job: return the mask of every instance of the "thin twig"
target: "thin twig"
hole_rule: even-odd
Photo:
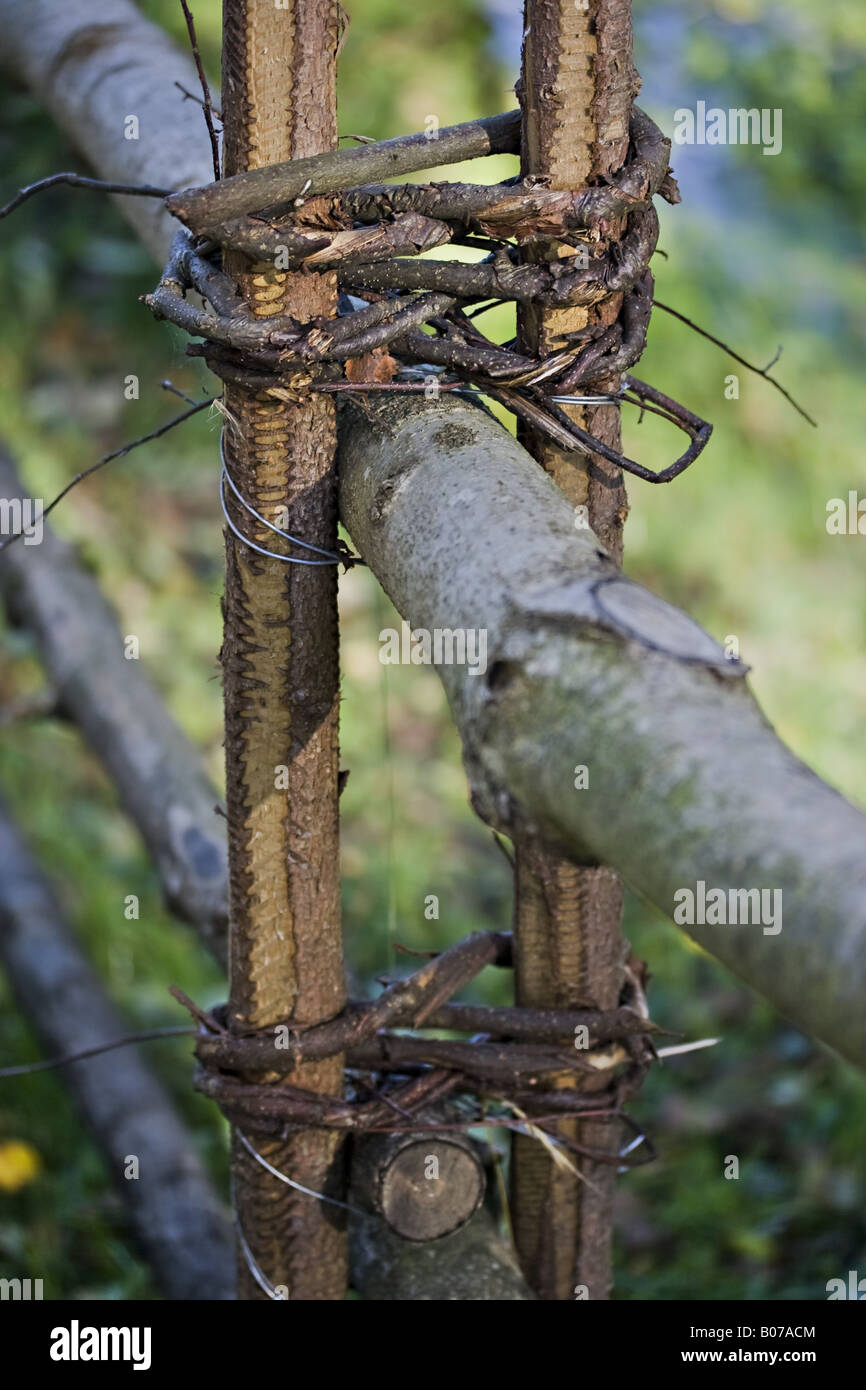
[[[94,191],[145,197],[166,198],[173,190],[146,185],[132,185],[99,180],[87,177],[71,172],[61,172],[38,181],[21,189],[13,199],[0,209],[0,220],[7,216],[23,203],[36,194],[58,184]]]
[[[45,518],[77,484],[112,461],[125,456],[138,447],[160,437],[202,410],[214,403],[214,399],[209,398],[194,405],[188,410],[173,418],[162,426],[108,454],[73,477],[69,482],[40,513],[40,520]],[[28,531],[26,527],[17,532],[0,541],[0,552]]]
[[[186,1025],[177,1025],[131,1034],[109,1042],[97,1045],[57,1058],[44,1060],[0,1069],[0,1078],[5,1078],[33,1074],[53,1069],[133,1044],[170,1037],[195,1034],[196,1030]]]
[[[200,404],[195,399],[179,388],[169,379],[164,379],[160,384],[161,388],[173,394],[191,405],[195,405]]]
[[[190,91],[179,81],[175,81],[174,85],[183,95],[185,99],[190,100],[201,106],[205,105],[202,97]],[[221,111],[213,102],[211,108],[215,117],[221,121],[222,117]]]
[[[221,179],[219,148],[219,144],[213,121],[213,111],[209,86],[205,74],[199,49],[193,16],[186,0],[180,0],[187,27],[193,57],[202,89],[203,99],[202,104],[211,146],[215,182]]]
[[[777,353],[767,367],[761,368],[749,362],[721,340],[699,326],[690,319],[678,311],[656,299],[653,306],[674,317],[718,347],[741,365],[755,374],[761,376],[778,390],[795,410],[809,423],[814,427],[818,427],[817,423],[775,378],[769,375],[769,370],[779,358],[780,352]]]
[[[168,990],[169,994],[201,1024],[214,1034],[223,1034],[227,1031],[222,1024],[209,1012],[198,1006],[179,986],[171,985]]]

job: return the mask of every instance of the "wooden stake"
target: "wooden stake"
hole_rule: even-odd
[[[524,114],[522,160],[523,174],[546,175],[554,189],[575,189],[622,166],[628,143],[628,118],[636,84],[631,59],[630,0],[526,0],[521,100]],[[516,845],[515,886],[515,949],[516,1003],[530,1007],[613,1009],[617,1006],[622,977],[621,888],[613,871],[600,865],[582,868],[548,854],[537,842],[525,841]],[[512,1190],[515,1239],[525,1275],[543,1299],[608,1298],[611,1284],[611,1220],[615,1168],[580,1159],[581,1180],[554,1164],[545,1149],[530,1139],[516,1136],[512,1148]],[[576,508],[616,558],[620,559],[627,502],[620,472],[602,459],[564,452],[521,429],[519,436]],[[591,321],[614,322],[621,306],[619,295],[596,310],[576,309],[520,312],[518,325],[521,348],[529,355],[551,353],[563,334],[586,327]],[[613,447],[620,447],[619,410],[605,405],[597,408],[567,407],[576,422]],[[602,1120],[566,1121],[562,1130],[585,1146],[611,1149],[617,1141],[616,1126]],[[564,768],[564,795],[581,796]],[[541,258],[565,249],[553,244],[538,247]]]
[[[223,663],[230,869],[230,1027],[264,1027],[288,1017],[304,1026],[331,1019],[344,1004],[338,865],[338,641],[335,567],[287,564],[262,557],[228,534]],[[337,144],[335,76],[339,8],[335,0],[294,0],[280,8],[271,0],[224,0],[223,84],[225,174],[321,153]],[[290,405],[233,385],[225,390],[224,456],[243,497],[268,520],[312,543],[333,549],[336,538],[334,405],[322,394]],[[346,1254],[342,1212],[275,1179],[234,1138],[234,1192],[239,1224],[253,1264],[280,1296],[292,1299],[342,1299],[346,1288]],[[224,265],[259,318],[289,313],[301,320],[335,312],[336,284],[333,274],[290,275],[231,253]],[[261,1142],[257,1149],[270,1164],[311,1190],[339,1197],[343,1186],[341,1145],[334,1131],[304,1131],[283,1142]],[[311,1090],[340,1094],[344,1061],[339,1056],[301,1065],[287,1080]],[[239,505],[231,507],[234,522],[256,543],[272,550],[282,544]],[[266,1299],[241,1246],[239,1298]]]

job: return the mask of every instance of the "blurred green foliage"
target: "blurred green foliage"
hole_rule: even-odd
[[[716,423],[708,453],[669,489],[632,482],[626,568],[721,636],[736,635],[766,713],[795,750],[850,797],[863,801],[866,625],[861,538],[826,535],[825,501],[866,487],[862,385],[865,271],[853,252],[864,184],[862,60],[866,49],[866,11],[854,0],[828,6],[759,0],[637,0],[637,54],[647,106],[669,131],[675,110],[694,101],[784,109],[784,150],[774,159],[751,147],[675,151],[685,204],[664,211],[656,293],[762,364],[785,342],[778,374],[821,423],[813,432],[773,391],[662,313],[655,314],[641,374]],[[795,1031],[641,901],[628,899],[627,934],[651,967],[653,1016],[685,1038],[721,1037],[720,1045],[657,1067],[634,1109],[660,1150],[657,1162],[621,1180],[616,1293],[622,1298],[823,1298],[826,1279],[866,1265],[862,1154],[866,1151],[866,1085],[860,1076]],[[394,966],[392,941],[430,949],[475,928],[508,925],[511,896],[507,864],[468,808],[458,744],[434,675],[379,664],[377,632],[397,621],[369,575],[355,570],[343,580],[343,764],[352,771],[343,799],[345,936],[354,993]],[[109,203],[60,188],[23,207],[0,233],[0,427],[36,494],[48,497],[83,466],[168,417],[173,405],[158,386],[166,375],[193,392],[209,382],[172,332],[153,323],[136,299],[153,284],[154,271]],[[220,782],[222,757],[217,662],[222,545],[215,472],[216,423],[202,417],[77,489],[56,517],[141,643],[142,660]],[[2,787],[112,995],[139,1027],[178,1018],[165,989],[174,981],[207,1006],[223,997],[221,978],[188,932],[164,913],[155,877],[101,770],[69,728],[44,721],[1,731]],[[158,1296],[126,1235],[119,1200],[57,1077],[0,1082],[0,1139],[26,1140],[42,1157],[42,1173],[15,1194],[0,1194],[0,1275],[43,1277],[47,1297],[126,1298]],[[508,107],[515,74],[497,64],[480,0],[411,8],[395,0],[356,0],[341,63],[341,130],[379,137]],[[81,160],[26,93],[4,90],[0,134],[3,192]],[[219,1181],[226,1177],[222,1121],[190,1089],[188,1044],[167,1040],[147,1047]],[[39,687],[40,669],[26,634],[4,632],[0,702]],[[625,420],[626,450],[659,467],[680,444],[661,424]],[[40,1054],[4,983],[0,1061],[21,1062]],[[208,71],[219,74],[218,6],[196,6]],[[184,41],[184,24],[175,0],[148,0],[143,9]],[[126,921],[122,903],[130,892],[141,897],[141,921]],[[124,401],[123,377],[140,376],[141,400]],[[724,1180],[725,1156],[740,1157],[740,1180]],[[483,983],[485,997],[503,999],[504,976]],[[439,897],[440,921],[424,919],[426,895]],[[738,399],[724,395],[730,373],[739,376]]]

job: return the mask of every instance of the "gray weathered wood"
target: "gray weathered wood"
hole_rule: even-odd
[[[419,1130],[411,1134],[375,1134],[357,1139],[354,1146],[352,1164],[352,1184],[356,1198],[365,1208],[380,1214],[391,1229],[405,1240],[430,1241],[451,1234],[469,1221],[482,1201],[485,1189],[484,1165],[471,1140],[458,1132],[451,1134],[424,1132],[419,1118]]]
[[[37,547],[17,542],[0,553],[0,593],[12,618],[32,632],[58,701],[59,711],[76,725],[109,774],[123,806],[140,831],[156,867],[169,907],[194,926],[217,960],[225,961],[227,873],[225,823],[215,811],[220,797],[203,772],[201,756],[177,726],[138,662],[125,660],[123,638],[115,616],[94,579],[78,560],[73,549],[44,523],[43,540]],[[0,496],[10,499],[26,493],[9,454],[0,444]]]
[[[489,822],[508,833],[526,829],[575,861],[610,863],[639,892],[671,916],[682,888],[760,889],[781,892],[782,924],[685,925],[691,935],[803,1028],[862,1066],[866,1061],[866,817],[821,780],[779,741],[750,693],[741,667],[692,619],[621,575],[591,531],[580,529],[566,499],[509,434],[480,408],[444,395],[436,403],[390,397],[345,407],[340,456],[342,517],[357,546],[412,629],[482,629],[487,635],[487,671],[481,676],[464,665],[438,668],[462,737],[474,805]],[[575,767],[587,767],[589,787],[575,789]]]

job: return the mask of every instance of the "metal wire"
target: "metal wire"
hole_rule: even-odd
[[[222,475],[228,482],[234,495],[245,510],[264,526],[276,534],[303,548],[320,554],[329,557],[330,562],[339,563],[342,557],[335,551],[307,542],[281,529],[261,515],[243,496],[233,479],[227,467],[224,450],[223,434],[221,431],[219,442],[220,461],[222,466]],[[276,556],[283,559],[288,557]],[[263,552],[269,554],[273,552]]]
[[[241,1131],[236,1129],[235,1133],[240,1141],[253,1158],[267,1171],[274,1177],[294,1189],[323,1202],[330,1204],[357,1215],[367,1215],[360,1209],[340,1200],[315,1191],[306,1187],[292,1179],[272,1165],[256,1150]]]
[[[235,1186],[233,1178],[230,1185],[232,1214],[237,1238],[248,1269],[254,1280],[271,1301],[285,1301],[268,1280],[261,1270],[254,1257],[245,1237],[235,1201]]]
[[[230,474],[226,464],[222,431],[219,441],[221,468],[219,487],[220,502],[225,520],[233,534],[246,546],[264,556],[286,563],[317,567],[341,563],[349,557],[305,541],[279,528],[262,516],[243,496]],[[262,525],[292,543],[328,557],[327,559],[315,560],[288,556],[271,550],[253,541],[240,530],[229,514],[225,494],[226,480],[241,506]]]

